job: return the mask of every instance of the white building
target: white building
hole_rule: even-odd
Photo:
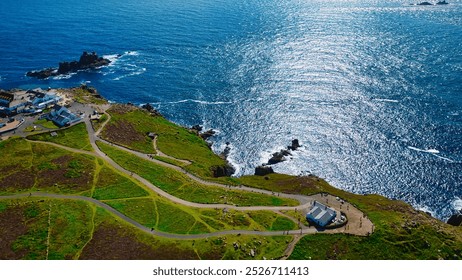
[[[314,201],[312,208],[306,216],[306,218],[308,221],[313,223],[319,226],[324,227],[330,223],[335,219],[336,215],[336,211],[317,201]]]

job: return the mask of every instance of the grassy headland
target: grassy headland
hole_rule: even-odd
[[[378,195],[356,195],[335,188],[316,176],[300,177],[281,174],[270,174],[264,177],[255,176],[212,178],[214,167],[223,166],[227,163],[211,151],[206,142],[193,132],[172,123],[158,115],[128,105],[114,105],[109,111],[111,119],[102,136],[112,142],[145,153],[154,153],[153,140],[146,136],[148,132],[157,133],[157,149],[178,160],[158,155],[157,159],[178,166],[203,178],[278,192],[308,195],[326,192],[347,201],[361,210],[374,223],[375,229],[371,235],[363,237],[343,234],[316,234],[304,236],[297,244],[290,258],[295,259],[462,259],[462,228],[450,226],[420,211],[401,201],[391,200]],[[279,231],[298,228],[292,220],[298,220],[304,215],[290,211],[283,212],[290,218],[271,211],[238,211],[230,209],[194,208],[177,204],[159,195],[130,176],[118,171],[102,158],[87,153],[92,151],[84,124],[59,131],[54,138],[48,133],[32,135],[28,139],[50,142],[80,150],[84,153],[73,152],[51,145],[15,138],[0,142],[0,154],[4,157],[0,164],[0,195],[36,192],[45,192],[55,194],[69,194],[97,199],[128,217],[149,228],[168,233],[187,234],[208,233],[225,230]],[[252,249],[256,258],[280,258],[292,237],[264,237],[256,235],[231,235],[186,241],[156,237],[128,223],[92,202],[75,199],[61,199],[25,197],[19,199],[0,199],[0,234],[4,237],[0,247],[0,259],[244,259],[251,258]],[[165,191],[184,200],[203,203],[222,203],[244,205],[297,205],[296,201],[265,195],[227,189],[201,184],[179,171],[141,158],[112,146],[99,143],[99,147],[122,167],[143,177]],[[82,90],[75,93],[85,102],[95,98]]]
[[[185,166],[185,169],[204,178],[212,178],[214,168],[226,165],[226,161],[221,158],[212,152],[205,141],[195,133],[177,125],[167,120],[163,117],[157,114],[152,114],[146,111],[133,106],[125,105],[114,105],[107,111],[111,115],[111,119],[102,132],[102,137],[108,141],[145,153],[155,153],[152,139],[148,137],[148,133],[152,132],[157,134],[157,147],[164,153],[175,158],[190,161],[190,165]]]

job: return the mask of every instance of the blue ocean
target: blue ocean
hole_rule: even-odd
[[[252,174],[256,166],[268,161],[271,154],[289,145],[292,139],[297,138],[303,146],[286,161],[274,166],[275,171],[292,174],[314,174],[324,178],[337,187],[357,193],[378,193],[394,199],[401,199],[444,220],[462,205],[462,0],[448,0],[449,5],[421,6],[410,5],[414,0],[100,0],[19,0],[0,0],[0,88],[70,87],[85,83],[95,87],[108,99],[115,102],[150,103],[169,119],[184,126],[199,124],[219,132],[212,140],[214,151],[221,152],[229,141],[231,148],[229,160],[237,169],[236,175]],[[101,69],[43,80],[25,77],[27,71],[57,66],[60,61],[76,60],[84,50],[94,51],[113,60],[110,65]]]

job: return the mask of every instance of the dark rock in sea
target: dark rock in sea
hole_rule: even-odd
[[[235,173],[235,168],[233,167],[228,163],[229,164],[219,166],[215,166],[211,167],[211,170],[215,178],[220,177],[230,176]]]
[[[227,144],[227,145],[223,151],[219,156],[224,159],[226,159],[228,156],[231,150],[231,147],[229,147],[229,144]],[[226,142],[228,143],[230,142]]]
[[[47,68],[40,71],[31,71],[26,73],[26,75],[30,77],[34,77],[40,79],[45,79],[52,76],[57,76],[57,69],[53,68]]]
[[[423,6],[434,5],[432,3],[428,2],[423,2],[416,4],[419,5]]]
[[[161,114],[149,103],[143,105],[140,107],[146,110],[150,113],[151,113],[151,116],[161,116]]]
[[[201,132],[203,128],[201,125],[195,125],[190,128],[198,132]]]
[[[272,157],[269,159],[268,164],[276,164],[285,161],[285,156],[284,158],[285,152],[289,152],[286,150],[282,150],[279,152],[273,153]]]
[[[288,147],[289,150],[293,150],[294,151],[298,149],[298,148],[302,146],[299,144],[299,140],[298,139],[294,139],[293,141],[292,139],[292,144],[289,146]]]
[[[206,140],[211,137],[216,133],[214,130],[210,129],[205,132],[200,134],[200,137],[205,140]]]
[[[462,210],[459,211],[459,212],[453,215],[448,219],[447,224],[449,224],[455,226],[462,226]]]
[[[268,175],[269,174],[274,173],[274,170],[269,166],[259,166],[255,168],[255,175],[262,176]]]
[[[294,139],[293,141],[292,139],[292,144],[285,149],[280,150],[279,152],[273,153],[267,164],[270,165],[279,163],[285,161],[286,159],[285,157],[292,155],[290,151],[290,150],[294,151],[298,149],[298,148],[302,146],[299,143],[298,139]]]
[[[54,76],[62,75],[63,74],[74,73],[80,70],[93,69],[107,65],[111,62],[110,60],[100,57],[94,52],[90,53],[84,51],[83,53],[78,61],[64,62],[60,62],[58,68],[48,68],[38,71],[33,71],[27,72],[26,76],[35,77],[41,79],[45,79]]]
[[[450,4],[448,2],[444,1],[440,1],[435,4],[437,5],[445,5]]]

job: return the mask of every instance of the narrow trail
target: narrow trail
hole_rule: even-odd
[[[50,241],[51,231],[51,202],[49,205],[48,222],[47,243],[46,241],[46,260],[48,260],[49,254]]]
[[[164,153],[157,148],[157,140],[158,136],[156,135],[153,140],[153,145],[154,151],[155,151],[157,156],[165,157],[166,158],[183,163],[187,165],[189,165],[193,162],[187,160],[181,159],[176,158],[168,155]]]

